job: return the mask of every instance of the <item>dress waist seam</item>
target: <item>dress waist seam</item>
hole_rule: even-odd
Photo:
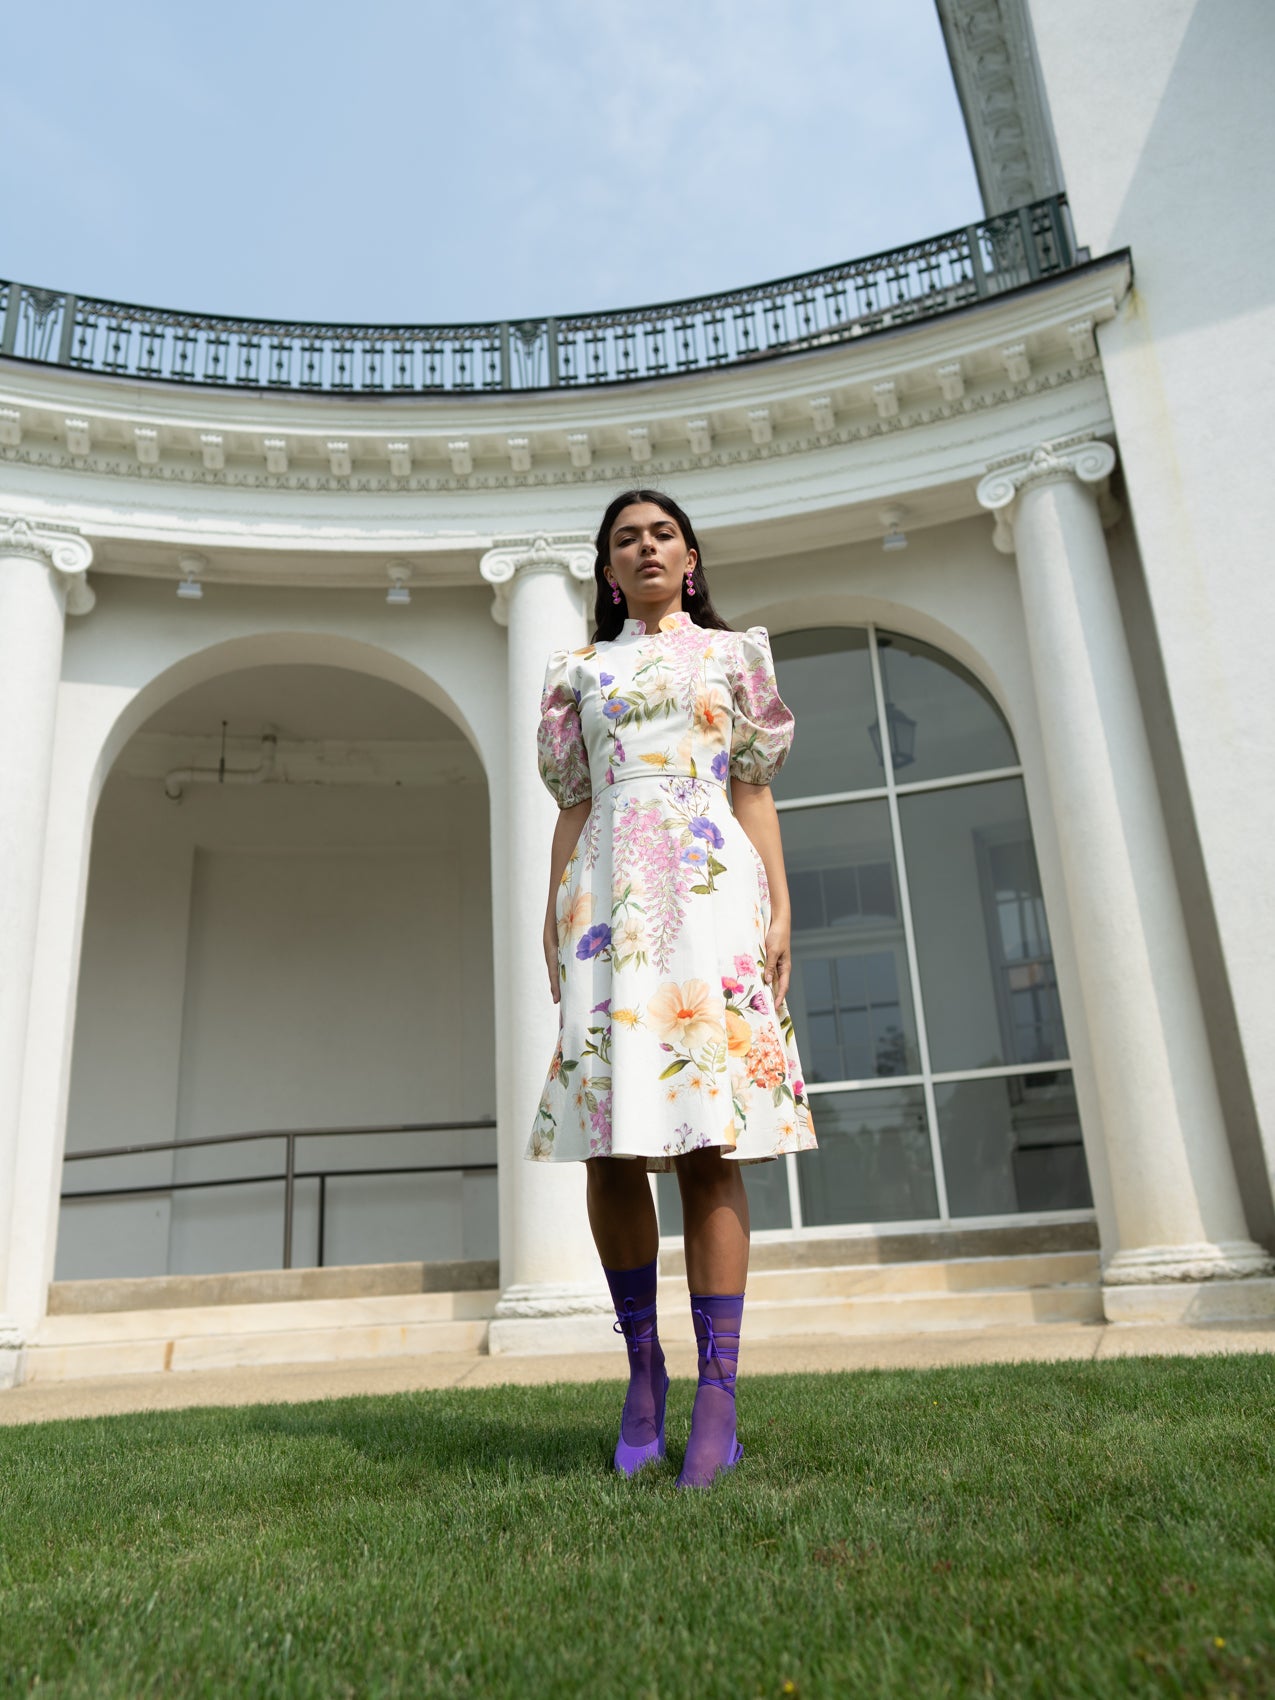
[[[595,798],[607,791],[624,784],[637,781],[658,782],[670,779],[685,779],[708,785],[726,794],[728,787],[715,779],[672,769],[661,769],[647,772],[636,772],[619,776],[594,789],[593,794]]]

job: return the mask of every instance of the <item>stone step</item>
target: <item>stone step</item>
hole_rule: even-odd
[[[980,1290],[881,1293],[844,1299],[812,1297],[750,1303],[746,1330],[755,1337],[771,1339],[810,1334],[861,1334],[917,1332],[978,1328],[1004,1324],[1101,1322],[1102,1302],[1096,1282],[1023,1290],[1010,1287]]]
[[[903,1230],[881,1229],[768,1237],[765,1233],[754,1234],[750,1254],[750,1275],[765,1270],[934,1262],[1078,1251],[1098,1252],[1097,1226],[1090,1212],[1068,1219],[974,1227],[951,1223],[928,1228]],[[685,1274],[684,1252],[680,1246],[670,1245],[660,1249],[660,1273],[665,1276]]]
[[[883,1294],[959,1293],[1003,1288],[1034,1289],[1081,1283],[1097,1285],[1101,1269],[1097,1252],[1078,1251],[1007,1257],[977,1257],[879,1265],[833,1265],[818,1267],[750,1269],[748,1288],[750,1300],[757,1302],[795,1298],[855,1298]],[[661,1281],[661,1297],[685,1288],[685,1281],[669,1277]]]
[[[64,1380],[84,1377],[232,1367],[249,1364],[327,1362],[446,1352],[478,1355],[486,1350],[488,1322],[499,1294],[492,1290],[415,1294],[74,1314],[47,1317],[24,1355],[22,1378],[26,1382]]]
[[[1096,1254],[1086,1252],[865,1267],[749,1272],[746,1336],[769,1339],[828,1334],[844,1336],[974,1329],[1006,1324],[1099,1322],[1103,1315]],[[546,1353],[605,1350],[614,1337],[609,1316],[495,1318],[489,1327],[488,1350],[493,1353]],[[694,1341],[684,1278],[667,1276],[658,1283],[662,1339],[686,1345]]]
[[[574,1316],[494,1318],[499,1291],[495,1285],[423,1292],[423,1265],[388,1265],[353,1271],[265,1272],[264,1276],[164,1278],[165,1285],[76,1283],[95,1287],[48,1315],[25,1355],[22,1380],[45,1382],[95,1376],[234,1367],[238,1365],[335,1362],[423,1354],[540,1353],[623,1349],[609,1311]],[[771,1258],[750,1273],[747,1334],[759,1340],[822,1334],[846,1336],[970,1329],[1008,1324],[1097,1322],[1102,1316],[1097,1253],[1079,1248],[1007,1255],[786,1266]],[[684,1275],[664,1273],[659,1284],[662,1336],[686,1349],[694,1345]],[[128,1310],[104,1306],[125,1297],[140,1299]],[[220,1303],[192,1303],[203,1294],[216,1295]],[[312,1280],[324,1276],[329,1296]]]
[[[499,1286],[499,1268],[493,1259],[440,1262],[413,1262],[131,1278],[108,1278],[55,1282],[49,1288],[48,1315],[270,1303],[286,1301],[368,1297],[401,1294],[484,1290]]]
[[[446,1262],[416,1262],[127,1278],[112,1277],[51,1283],[48,1315],[217,1306],[489,1289],[499,1285],[499,1270],[496,1261],[467,1260]],[[764,1273],[809,1269],[872,1268],[1083,1251],[1097,1252],[1097,1237],[1094,1222],[1088,1218],[979,1228],[953,1226],[901,1232],[887,1230],[829,1235],[754,1237],[750,1258],[751,1281]],[[660,1271],[663,1277],[685,1276],[682,1247],[673,1245],[659,1251]]]

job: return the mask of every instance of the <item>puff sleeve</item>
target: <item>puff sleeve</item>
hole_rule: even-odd
[[[580,718],[578,697],[569,680],[570,651],[553,651],[548,660],[540,704],[540,720],[537,735],[537,755],[540,775],[561,810],[590,799],[592,788],[587,751]]]
[[[764,785],[772,782],[791,748],[795,730],[794,718],[779,696],[767,629],[758,625],[736,635],[730,667],[733,704],[733,727],[729,763],[730,776],[747,784]]]

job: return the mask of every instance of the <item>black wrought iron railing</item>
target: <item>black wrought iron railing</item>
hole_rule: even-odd
[[[215,387],[372,394],[537,390],[640,381],[721,368],[837,343],[937,315],[1070,269],[1077,261],[1065,198],[1060,195],[880,254],[796,276],[707,297],[612,311],[481,324],[429,326],[323,325],[226,318],[131,305],[12,282],[0,282],[0,355],[106,375]]]
[[[297,1144],[300,1140],[377,1135],[449,1133],[496,1129],[493,1119],[456,1122],[258,1131],[67,1152],[65,1163],[138,1157],[163,1152],[189,1152],[198,1148],[227,1146],[271,1140],[285,1142],[284,1169],[282,1174],[260,1173],[178,1180],[174,1179],[61,1192],[62,1202],[174,1194],[182,1192],[271,1183],[283,1185],[282,1269],[293,1267],[294,1214],[297,1182],[318,1180],[317,1250],[315,1266],[324,1267],[328,1182],[347,1179],[407,1175],[496,1172],[496,1162],[437,1163],[351,1167],[297,1168]]]

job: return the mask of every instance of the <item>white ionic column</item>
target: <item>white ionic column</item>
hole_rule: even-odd
[[[0,515],[0,721],[4,749],[0,761],[0,1284],[7,1268],[28,1009],[43,864],[54,728],[61,667],[65,612],[86,613],[95,600],[84,576],[92,558],[91,545],[75,530]],[[0,1359],[11,1359],[22,1340],[8,1311],[5,1292],[0,1290]],[[0,1386],[13,1364],[0,1361]]]
[[[1275,1290],[1269,1257],[1250,1239],[1231,1159],[1169,845],[1103,530],[1114,451],[1103,442],[1069,439],[1040,446],[1020,461],[994,466],[978,487],[978,499],[997,516],[996,547],[1016,555],[1039,715],[1106,1141],[1118,1244],[1104,1246],[1104,1303],[1109,1320],[1220,1320],[1275,1313]]]
[[[542,944],[550,849],[558,809],[538,774],[536,744],[541,687],[550,650],[583,646],[588,639],[581,586],[592,579],[593,550],[582,540],[540,536],[498,546],[483,556],[481,572],[497,591],[492,616],[508,629],[508,832],[504,866],[510,924],[502,953],[506,983],[499,1006],[508,1025],[504,1048],[511,1086],[498,1134],[501,1212],[501,1296],[488,1340],[492,1352],[548,1352],[602,1344],[610,1338],[611,1312],[605,1283],[586,1217],[584,1164],[531,1163],[523,1157],[558,1032],[558,1010],[550,995]]]

